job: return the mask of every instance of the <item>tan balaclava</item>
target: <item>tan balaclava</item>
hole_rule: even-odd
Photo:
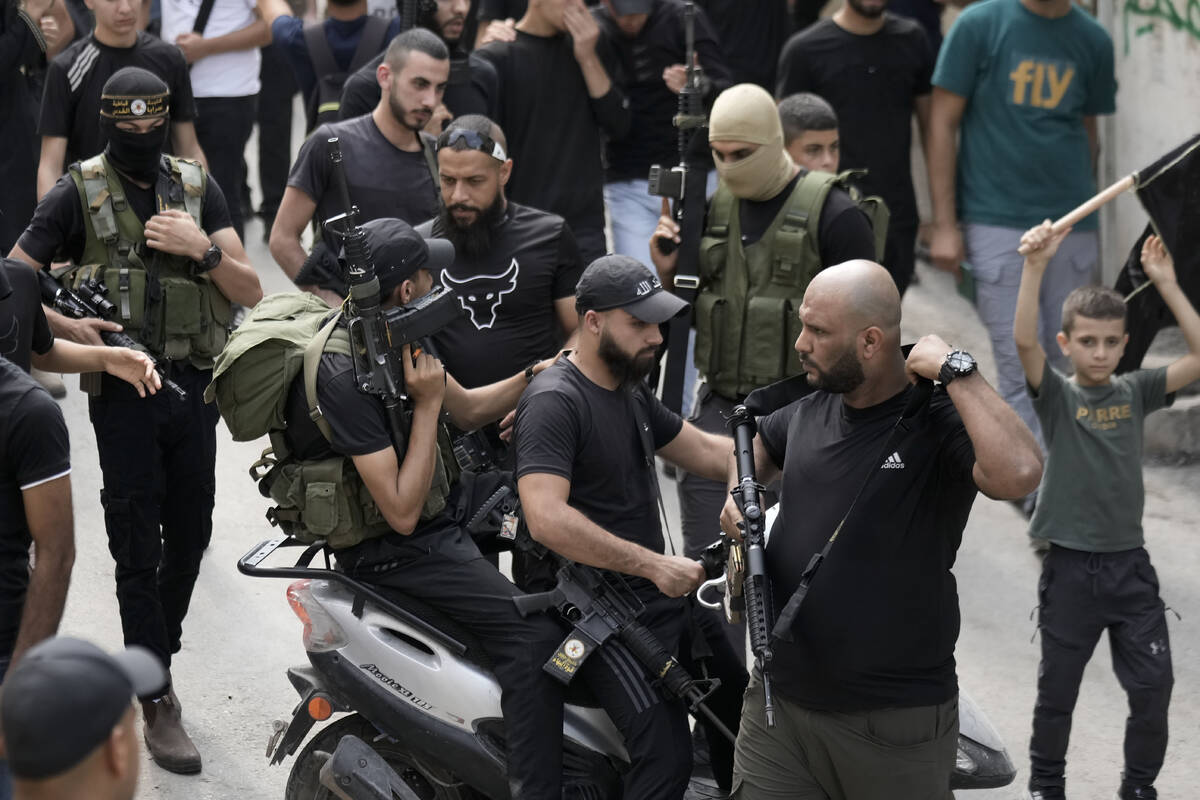
[[[784,147],[783,132],[775,102],[765,90],[755,84],[739,84],[728,89],[719,95],[712,108],[709,129],[709,142],[736,141],[759,145],[758,149],[747,158],[731,163],[713,159],[719,176],[735,197],[757,201],[770,199],[781,192],[794,175],[796,165]]]

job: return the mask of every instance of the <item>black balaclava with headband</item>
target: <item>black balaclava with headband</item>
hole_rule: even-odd
[[[166,123],[145,133],[123,130],[117,127],[117,123],[156,118],[169,119],[170,92],[166,83],[157,76],[143,68],[127,67],[119,70],[106,81],[102,90],[100,106],[100,124],[108,139],[105,154],[109,162],[123,174],[136,180],[153,184],[157,177],[158,167],[169,127]]]

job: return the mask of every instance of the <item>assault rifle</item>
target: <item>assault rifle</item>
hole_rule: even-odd
[[[614,638],[624,644],[642,666],[669,694],[682,700],[694,716],[701,714],[733,743],[735,737],[703,702],[721,685],[718,678],[694,679],[663,646],[649,629],[636,620],[645,606],[619,576],[566,560],[557,572],[557,585],[551,591],[514,597],[513,601],[522,617],[557,607],[563,617],[575,627],[543,667],[544,671],[568,685],[588,657],[607,641]]]
[[[656,165],[651,167],[648,182],[649,194],[674,200],[672,215],[680,225],[681,244],[662,239],[655,240],[658,247],[666,256],[678,248],[679,253],[674,281],[675,294],[690,304],[694,302],[699,288],[699,249],[705,215],[706,193],[706,170],[688,161],[694,137],[703,136],[708,123],[704,108],[700,68],[695,65],[695,3],[687,0],[685,10],[685,49],[686,81],[678,97],[678,112],[672,121],[678,132],[679,164],[671,169]],[[681,412],[683,385],[691,323],[689,314],[670,320],[667,336],[667,355],[662,396],[663,403],[674,412]]]
[[[764,488],[757,480],[755,466],[753,442],[756,431],[756,420],[744,405],[738,405],[727,420],[733,434],[738,478],[738,484],[731,493],[743,517],[743,542],[745,570],[742,586],[747,624],[752,652],[761,675],[764,691],[764,707],[767,725],[773,728],[775,723],[770,668],[773,655],[770,642],[773,622],[771,592],[765,565],[765,518],[762,496]]]
[[[117,311],[115,305],[107,299],[108,289],[101,281],[91,278],[81,281],[77,292],[62,285],[47,270],[37,270],[43,302],[63,314],[76,319],[93,318],[111,321]],[[124,332],[116,331],[99,331],[100,338],[107,346],[137,349],[139,344]],[[149,356],[165,387],[174,392],[180,400],[186,399],[187,393],[181,386],[169,378],[165,370],[153,356]]]
[[[356,384],[359,391],[381,397],[399,445],[407,439],[404,433],[407,429],[403,416],[406,397],[401,349],[404,344],[411,344],[414,356],[420,348],[431,350],[427,338],[462,314],[461,306],[453,294],[440,286],[414,303],[384,311],[381,306],[380,287],[365,231],[357,223],[359,211],[350,201],[339,140],[332,136],[328,141],[334,188],[340,195],[345,211],[326,220],[324,228],[342,240],[349,291],[347,323],[351,341]]]

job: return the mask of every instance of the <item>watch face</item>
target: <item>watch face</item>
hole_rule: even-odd
[[[963,351],[953,351],[947,356],[945,364],[952,371],[957,375],[963,375],[968,374],[975,369],[976,365],[975,359],[969,354]]]

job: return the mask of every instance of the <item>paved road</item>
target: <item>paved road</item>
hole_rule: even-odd
[[[288,765],[268,768],[263,755],[272,719],[289,716],[296,699],[283,674],[286,667],[303,661],[299,626],[284,599],[285,582],[248,579],[236,573],[235,559],[272,532],[262,516],[266,506],[246,472],[264,444],[232,442],[222,426],[218,455],[218,501],[213,538],[185,627],[184,646],[173,667],[187,725],[203,755],[205,768],[198,777],[173,776],[144,759],[139,798],[275,800],[282,797]],[[975,505],[955,570],[961,595],[963,629],[958,648],[960,678],[999,729],[1021,771],[1014,787],[973,794],[974,798],[1017,798],[1027,772],[1024,758],[1038,657],[1031,618],[1039,563],[1027,548],[1022,521],[1011,507],[982,498]],[[1184,622],[1171,621],[1177,681],[1172,712],[1172,745],[1158,786],[1163,797],[1189,797],[1200,782],[1200,636],[1192,621],[1200,618],[1200,558],[1194,532],[1200,515],[1200,471],[1195,467],[1147,467],[1146,532],[1167,602],[1183,616]],[[78,556],[62,631],[85,636],[111,648],[121,644],[112,575],[99,502],[100,481],[94,442],[83,397],[74,389],[62,404],[71,430]],[[1125,703],[1110,670],[1106,644],[1101,644],[1086,674],[1075,724],[1069,779],[1075,798],[1110,798],[1118,782]],[[986,341],[970,307],[955,295],[946,278],[924,269],[904,303],[907,335],[933,331],[979,355],[985,374],[991,374]],[[253,221],[247,229],[248,249],[269,293],[289,286],[261,243],[261,227]]]

